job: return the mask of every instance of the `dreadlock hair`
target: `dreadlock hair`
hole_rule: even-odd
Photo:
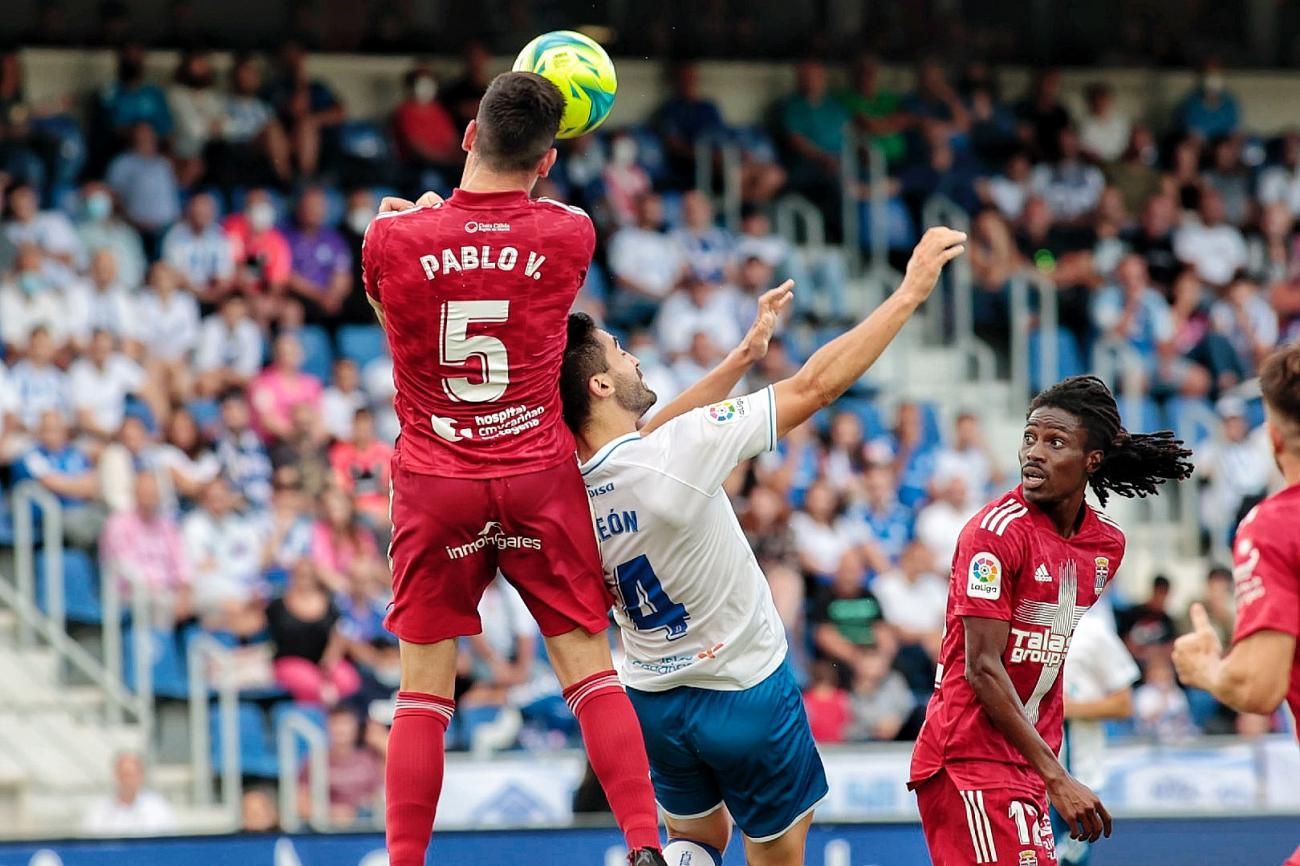
[[[1057,408],[1075,415],[1088,433],[1088,450],[1102,450],[1103,460],[1088,480],[1103,508],[1111,492],[1130,498],[1155,494],[1159,485],[1170,480],[1182,480],[1190,477],[1194,466],[1186,460],[1193,453],[1169,430],[1152,433],[1131,433],[1124,429],[1115,398],[1104,382],[1095,376],[1074,376],[1066,379],[1040,392],[1030,404],[1029,412],[1045,407]]]

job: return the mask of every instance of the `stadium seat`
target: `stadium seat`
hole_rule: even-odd
[[[65,614],[69,622],[94,625],[102,624],[103,618],[98,571],[90,556],[81,550],[65,549],[63,553],[63,574]],[[37,593],[41,609],[49,612],[49,585],[46,578],[46,553],[42,551],[36,554]]]
[[[340,327],[336,335],[338,354],[353,361],[359,369],[363,369],[371,362],[387,353],[386,338],[382,329],[377,325],[345,325]]]
[[[152,629],[149,634],[152,663],[153,691],[156,697],[179,700],[188,699],[189,691],[188,669],[185,656],[181,650],[181,643],[176,634],[168,630]],[[123,632],[123,678],[128,688],[134,691],[137,687],[135,656],[135,633],[133,629]]]
[[[347,204],[344,194],[336,188],[331,186],[326,186],[321,188],[324,194],[326,203],[326,215],[325,220],[327,225],[337,227],[342,223],[346,215]]]
[[[1142,396],[1135,401],[1122,394],[1117,396],[1117,400],[1122,422],[1127,429],[1144,431],[1162,429],[1164,424],[1160,408],[1154,400],[1147,396]]]
[[[315,377],[327,386],[330,382],[334,357],[333,347],[327,333],[318,325],[305,325],[296,332],[304,353],[303,371]]]
[[[239,764],[241,775],[265,779],[278,779],[279,764],[275,743],[268,729],[266,718],[261,708],[256,703],[240,701],[237,710],[237,723]],[[212,764],[214,773],[221,773],[223,753],[221,738],[221,715],[218,703],[211,704],[209,721]]]

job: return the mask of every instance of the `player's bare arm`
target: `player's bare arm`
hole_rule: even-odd
[[[1179,638],[1174,645],[1173,658],[1180,680],[1186,685],[1207,691],[1219,701],[1240,712],[1268,715],[1275,711],[1285,698],[1289,682],[1290,666],[1296,650],[1295,636],[1280,631],[1265,630],[1254,633],[1237,642],[1226,656],[1203,606],[1198,602],[1191,608],[1192,632]]]
[[[1037,774],[1044,780],[1050,800],[1070,827],[1072,838],[1094,842],[1103,835],[1110,837],[1112,829],[1111,817],[1094,792],[1070,776],[1051,749],[1025,715],[1023,706],[1002,661],[1010,632],[1010,622],[982,617],[963,617],[967,665],[965,676],[981,705],[994,724],[1026,759]]]
[[[935,227],[928,230],[914,249],[901,284],[868,318],[815,352],[795,375],[774,385],[778,436],[783,436],[837,399],[872,366],[915,311],[931,294],[945,265],[965,251],[966,233],[943,227]]]
[[[1100,698],[1092,700],[1073,700],[1067,696],[1064,699],[1064,713],[1067,720],[1076,721],[1121,719],[1127,719],[1133,717],[1132,690],[1131,686],[1116,690]]]
[[[432,191],[425,191],[415,202],[396,196],[386,196],[382,198],[378,212],[383,213],[397,212],[412,209],[418,207],[432,207],[442,203],[443,197]],[[380,326],[385,328],[385,318],[381,303],[367,294],[367,299],[375,313]]]
[[[753,365],[766,356],[771,338],[781,317],[793,301],[794,280],[787,280],[779,286],[764,293],[758,300],[758,312],[751,327],[741,343],[732,350],[720,364],[659,411],[640,431],[643,436],[648,435],[669,421],[693,409],[709,405],[727,397]]]

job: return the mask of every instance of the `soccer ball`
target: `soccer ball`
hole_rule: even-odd
[[[555,83],[565,96],[566,104],[557,137],[561,139],[574,138],[595,130],[606,119],[613,105],[617,84],[614,66],[606,51],[596,42],[583,34],[572,31],[554,31],[538,36],[526,45],[515,60],[512,70],[537,73]]]

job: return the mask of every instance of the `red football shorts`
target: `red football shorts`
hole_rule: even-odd
[[[1054,841],[1047,802],[1044,797],[1029,797],[1013,789],[960,790],[946,771],[941,771],[915,788],[923,829],[933,866],[971,866],[975,864],[999,864],[1003,866],[1045,866],[1056,862]]]
[[[593,634],[606,630],[612,599],[605,584],[587,494],[576,461],[568,461],[538,472],[491,479],[444,478],[394,469],[392,484],[392,540],[390,548],[394,597],[384,625],[405,642],[426,644],[482,632],[477,607],[483,593],[499,569],[518,591],[546,637],[581,629]]]

